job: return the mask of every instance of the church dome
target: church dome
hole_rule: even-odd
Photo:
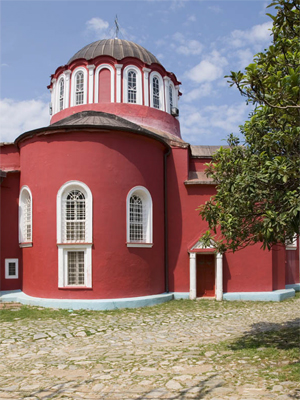
[[[94,42],[84,47],[75,54],[67,63],[69,64],[75,60],[82,58],[86,60],[90,60],[103,55],[111,56],[117,60],[121,60],[127,57],[133,57],[139,59],[145,63],[150,65],[153,63],[161,64],[160,63],[157,58],[151,53],[147,50],[141,46],[133,42],[116,38],[117,39],[105,39]]]

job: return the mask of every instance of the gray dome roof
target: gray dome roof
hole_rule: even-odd
[[[156,57],[146,49],[139,45],[130,41],[118,39],[104,39],[92,43],[86,46],[77,52],[68,62],[69,65],[74,60],[82,58],[88,60],[92,59],[98,56],[107,55],[111,56],[118,60],[121,60],[126,57],[134,57],[139,59],[145,63],[148,64],[156,63],[160,64]]]

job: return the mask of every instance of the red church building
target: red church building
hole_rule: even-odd
[[[118,39],[109,39],[95,42],[78,51],[64,66],[59,67],[51,77],[50,85],[52,118],[49,126],[22,133],[13,143],[1,143],[1,235],[0,294],[2,301],[18,301],[22,303],[50,307],[104,309],[150,305],[177,298],[214,297],[218,300],[281,300],[294,295],[299,286],[299,246],[296,241],[286,246],[276,246],[270,251],[263,251],[256,245],[234,253],[215,254],[213,243],[210,248],[203,248],[199,241],[200,235],[207,230],[207,223],[201,220],[196,209],[215,193],[215,185],[204,173],[205,163],[209,162],[217,146],[193,146],[181,139],[179,119],[180,83],[173,72],[168,72],[153,54],[135,43]]]

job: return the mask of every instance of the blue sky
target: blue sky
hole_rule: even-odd
[[[269,46],[271,39],[270,35],[271,19],[265,15],[268,2],[262,1],[212,1],[171,0],[107,1],[9,1],[1,0],[1,60],[0,115],[1,141],[12,141],[23,132],[49,124],[48,104],[51,99],[47,86],[50,82],[50,76],[58,66],[66,64],[69,58],[88,43],[105,38],[113,37],[115,15],[117,14],[121,30],[118,37],[136,42],[152,52],[160,61],[168,71],[172,71],[182,83],[181,90],[183,94],[179,103],[181,128],[183,139],[192,144],[221,145],[229,134],[239,132],[238,126],[246,120],[251,109],[235,88],[230,88],[223,76],[233,71],[243,70],[253,59],[253,55]]]

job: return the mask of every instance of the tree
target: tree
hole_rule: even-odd
[[[208,246],[213,238],[218,252],[234,251],[258,242],[262,242],[262,247],[270,249],[273,244],[294,240],[295,234],[299,235],[300,199],[299,191],[300,145],[300,107],[299,96],[300,74],[300,46],[299,42],[300,32],[300,0],[276,0],[267,7],[275,7],[277,15],[268,14],[273,20],[272,34],[273,42],[269,48],[254,56],[254,61],[242,72],[233,72],[227,77],[231,86],[236,86],[242,95],[247,98],[247,103],[251,103],[256,107],[240,130],[243,135],[243,141],[231,134],[228,139],[228,148],[220,148],[207,168],[206,174],[216,182],[217,193],[207,202],[199,207],[200,216],[208,222],[209,229],[201,238],[203,244]]]

